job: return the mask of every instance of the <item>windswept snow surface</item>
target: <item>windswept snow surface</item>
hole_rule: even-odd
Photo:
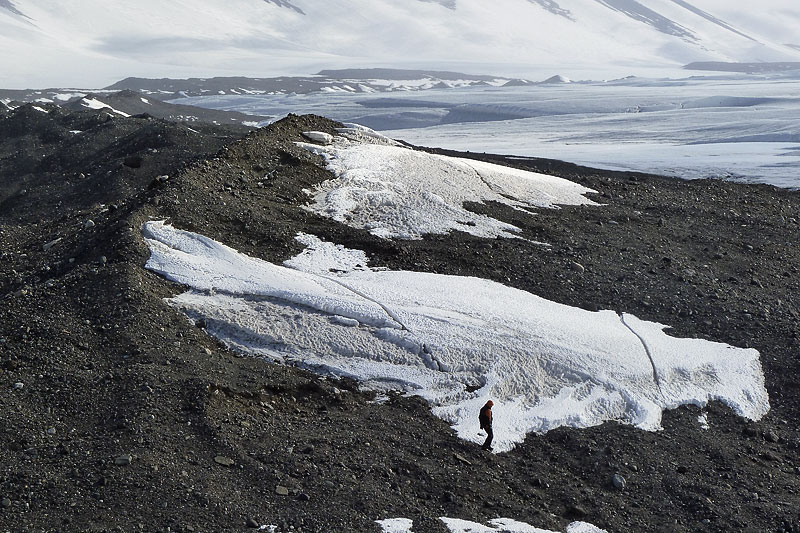
[[[591,312],[563,305],[488,280],[405,271],[371,270],[364,263],[364,252],[350,251],[307,235],[300,237],[309,249],[283,267],[244,255],[212,239],[158,222],[148,222],[142,230],[153,253],[145,266],[169,279],[190,286],[190,290],[167,301],[194,320],[205,320],[208,332],[238,350],[278,361],[291,362],[328,374],[353,377],[371,387],[399,389],[422,396],[432,404],[434,413],[449,422],[462,438],[478,443],[484,438],[478,434],[476,414],[488,398],[494,399],[496,451],[509,450],[530,432],[545,432],[559,426],[586,427],[614,419],[648,430],[658,430],[663,409],[720,400],[742,416],[757,420],[770,409],[758,352],[704,340],[672,338],[663,332],[664,326],[608,310]]]
[[[485,90],[483,102],[476,102],[477,95],[463,95],[463,105],[457,105],[457,95],[450,94],[448,118],[435,125],[388,131],[391,136],[414,144],[468,151],[551,158],[602,168],[650,172],[685,178],[719,178],[747,182],[761,182],[787,188],[800,188],[800,128],[797,121],[800,116],[800,73],[773,78],[725,76],[678,80],[653,80],[631,79],[611,82]],[[403,95],[408,100],[416,95]]]
[[[451,533],[560,533],[534,527],[525,523],[505,518],[499,518],[489,521],[489,526],[461,519],[439,517]],[[381,527],[383,533],[413,533],[413,521],[405,518],[396,518],[376,521]],[[584,522],[572,522],[566,528],[566,533],[606,533],[605,531],[591,524]]]
[[[720,178],[749,182],[761,182],[789,188],[800,188],[800,76],[797,72],[768,75],[720,75],[674,79],[625,78],[620,80],[503,87],[493,87],[372,94],[325,96],[317,95],[208,96],[173,100],[177,103],[277,117],[292,113],[314,113],[336,120],[359,123],[413,144],[459,150],[557,159],[595,167],[650,172],[685,178]]]
[[[327,159],[327,168],[337,176],[321,184],[308,193],[313,196],[312,211],[352,226],[367,229],[375,235],[386,238],[416,239],[427,233],[445,233],[457,229],[481,237],[511,237],[519,230],[514,226],[483,215],[473,213],[462,207],[465,202],[500,202],[517,208],[554,207],[558,205],[596,204],[584,196],[593,190],[560,178],[472,160],[429,154],[398,146],[393,141],[370,134],[368,129],[356,130],[362,142],[338,136],[322,146],[306,143],[297,143]],[[307,137],[319,132],[306,132]]]

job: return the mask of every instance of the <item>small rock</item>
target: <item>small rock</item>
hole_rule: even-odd
[[[58,238],[43,245],[43,251],[47,251],[49,250],[58,244],[62,239],[61,237]]]
[[[579,505],[570,505],[566,508],[565,517],[581,519],[586,517],[588,513],[584,508]]]
[[[20,382],[16,382],[15,384],[14,382],[13,389],[16,390],[22,390],[24,387],[24,383]]]
[[[249,528],[258,528],[259,526],[258,522],[251,518],[248,518],[246,522],[246,526]]]
[[[472,464],[471,462],[461,455],[457,453],[454,453],[454,455],[455,459],[467,465],[471,466]]]
[[[289,494],[289,490],[288,488],[284,486],[278,485],[275,490],[276,494],[283,496],[288,496]]]
[[[56,434],[56,429],[53,427],[51,427],[46,430],[46,433],[51,436]]]
[[[778,457],[770,451],[767,451],[762,454],[762,458],[768,461],[779,461],[779,457]]]
[[[624,477],[618,473],[616,473],[612,478],[611,482],[614,487],[619,490],[624,490],[624,489],[626,485],[626,481]]]
[[[127,156],[123,161],[123,165],[130,168],[140,168],[143,162],[143,158],[139,155]]]
[[[579,263],[575,262],[570,262],[570,268],[574,271],[578,272],[579,273],[584,273],[585,271],[585,267]]]
[[[132,456],[129,454],[126,454],[115,457],[114,464],[119,466],[123,466],[131,464],[132,460]]]
[[[772,443],[777,443],[780,439],[777,433],[773,430],[768,430],[764,435],[765,440]]]
[[[89,219],[84,223],[84,227],[85,229],[89,229],[95,227],[95,222],[94,224],[93,220]]]
[[[317,142],[321,144],[328,145],[333,142],[333,136],[325,132],[313,131],[302,132],[302,135],[313,142]]]
[[[12,503],[10,499],[6,497],[1,500],[0,501],[0,507],[4,508],[8,508],[10,507]]]
[[[236,463],[233,459],[223,456],[218,455],[214,457],[214,461],[218,464],[228,467],[232,466]]]
[[[310,496],[306,493],[302,492],[295,498],[299,501],[306,502],[310,500]]]

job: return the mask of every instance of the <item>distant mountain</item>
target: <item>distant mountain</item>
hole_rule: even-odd
[[[326,70],[310,76],[286,76],[271,78],[223,77],[177,79],[169,78],[125,78],[103,89],[91,90],[60,88],[17,90],[0,89],[0,109],[19,107],[20,103],[59,104],[70,109],[95,108],[109,108],[110,112],[125,115],[145,114],[173,121],[201,121],[220,124],[240,123],[250,127],[273,121],[277,116],[258,116],[170,103],[167,101],[197,96],[334,93],[383,93],[468,88],[534,85],[533,81],[518,78],[512,79],[488,75],[476,75],[445,71],[427,71],[383,68],[371,69]],[[552,80],[565,78],[555,75]]]
[[[454,72],[376,68],[364,69],[325,70],[311,76],[285,76],[270,78],[224,77],[176,79],[170,78],[153,79],[128,77],[105,88],[110,91],[130,90],[140,92],[162,100],[192,96],[278,94],[306,94],[318,92],[337,93],[366,93],[422,90],[482,86],[504,86],[511,80],[499,76],[477,75]],[[525,83],[532,83],[525,80],[519,80]]]
[[[131,73],[147,77],[186,77],[243,75],[257,77],[356,66],[416,67],[433,70],[494,71],[508,77],[531,77],[534,72],[557,70],[577,80],[574,70],[625,69],[631,75],[644,68],[676,68],[695,61],[738,62],[800,61],[800,5],[794,0],[766,0],[743,8],[741,3],[721,0],[492,0],[422,0],[402,2],[388,0],[320,2],[315,0],[245,0],[223,3],[207,0],[193,1],[191,10],[179,2],[103,0],[0,0],[0,46],[4,51],[0,87],[17,88],[60,85],[102,86]]]

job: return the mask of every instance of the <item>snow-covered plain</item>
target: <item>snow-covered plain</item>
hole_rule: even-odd
[[[432,403],[434,413],[448,421],[463,439],[480,442],[474,415],[488,398],[495,400],[497,451],[509,450],[529,432],[545,432],[559,426],[586,427],[614,419],[648,430],[658,430],[663,409],[720,400],[742,416],[758,420],[769,408],[758,352],[703,340],[673,338],[664,333],[665,325],[643,321],[618,309],[591,312],[563,305],[489,280],[406,271],[372,270],[365,253],[324,242],[312,235],[297,235],[307,250],[280,266],[243,255],[224,245],[194,233],[179,230],[160,222],[149,222],[142,229],[152,253],[146,267],[192,289],[168,301],[194,320],[204,320],[208,332],[241,351],[280,361],[290,361],[326,374],[353,377],[376,389],[397,389],[418,394]],[[565,203],[589,203],[582,195],[589,191],[562,179],[489,165],[478,167],[483,178],[468,182],[477,170],[460,159],[414,153],[370,132],[350,129],[343,138],[309,132],[305,135],[330,144],[303,146],[322,152],[339,176],[312,197],[334,197],[334,213],[320,211],[336,218],[343,204],[353,216],[340,216],[341,223],[371,228],[383,238],[414,238],[424,233],[466,229],[484,237],[511,236],[514,228],[488,218],[468,224],[457,223],[465,216],[459,202],[496,199],[495,186],[502,192],[502,200],[515,206],[551,208]],[[414,202],[425,190],[433,192],[437,202]],[[376,200],[364,193],[350,194],[360,188],[376,193]],[[474,195],[459,192],[474,186]]]
[[[647,79],[631,78],[612,81],[546,84],[532,86],[434,90],[385,94],[273,95],[194,97],[173,102],[278,117],[291,113],[313,113],[348,122],[355,122],[377,129],[392,137],[420,145],[471,151],[558,159],[596,167],[659,173],[689,179],[707,177],[767,183],[790,188],[800,188],[800,77],[798,73],[767,76],[723,75],[673,79]]]

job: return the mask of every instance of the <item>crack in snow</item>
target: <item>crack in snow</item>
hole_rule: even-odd
[[[381,307],[386,313],[386,314],[400,325],[402,329],[417,337],[414,333],[403,321],[399,316],[383,303],[332,277],[326,276],[322,276],[363,298]],[[444,364],[437,360],[430,351],[424,342],[418,342],[419,346],[418,355],[425,365],[432,370],[442,371],[446,368]]]
[[[629,324],[625,320],[625,313],[619,313],[621,323],[637,337],[641,343],[652,367],[653,375],[653,379],[663,398],[664,394],[661,385],[660,379],[658,374],[658,370],[649,346],[643,337]]]

